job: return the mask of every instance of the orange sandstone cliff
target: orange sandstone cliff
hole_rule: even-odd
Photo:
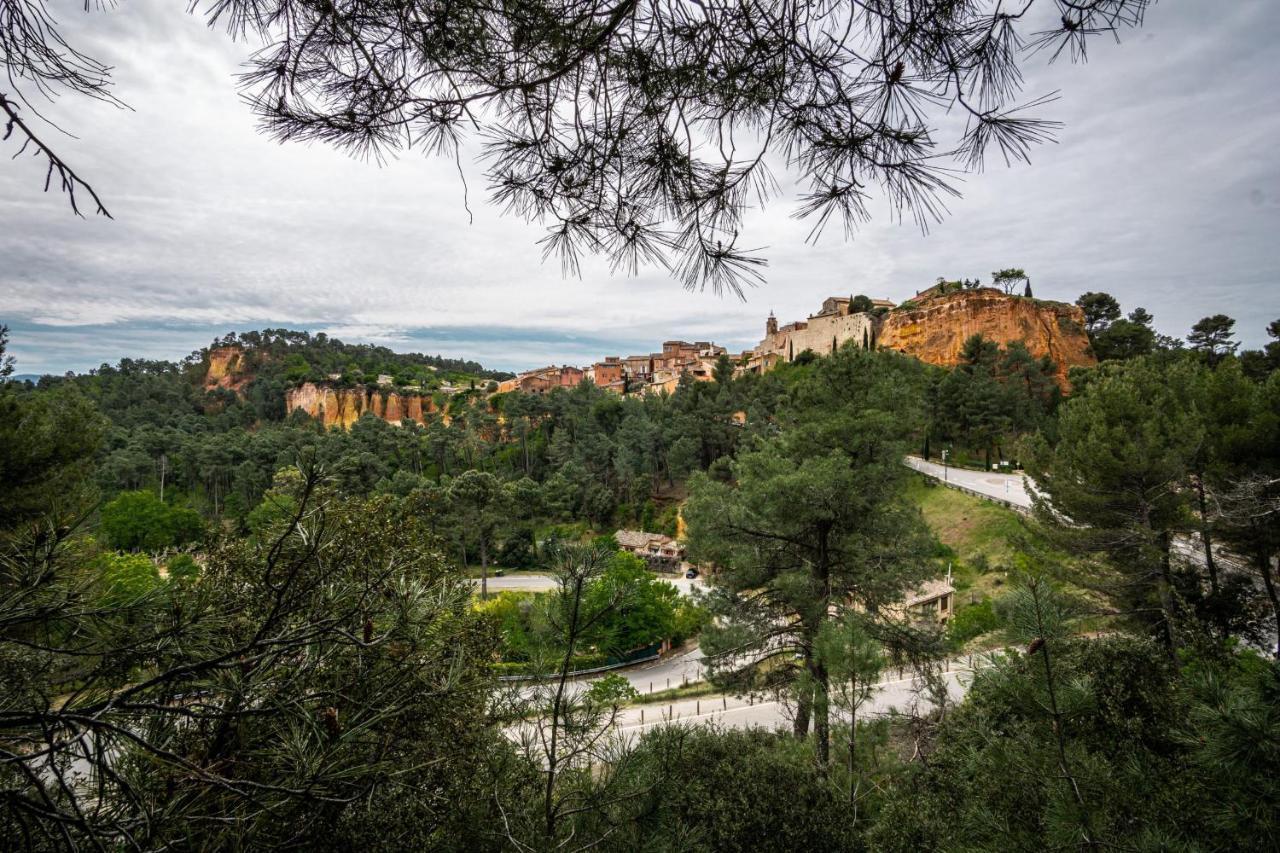
[[[976,333],[1002,345],[1021,340],[1034,357],[1049,356],[1057,366],[1057,381],[1064,390],[1070,390],[1066,372],[1073,366],[1091,366],[1096,364],[1084,327],[1083,313],[1079,306],[1007,295],[991,287],[922,297],[913,307],[895,309],[885,317],[877,339],[879,346],[908,354],[928,363],[948,367],[957,366],[965,340]]]
[[[335,388],[328,385],[308,382],[286,391],[286,407],[288,414],[300,409],[329,427],[348,428],[367,411],[397,426],[406,418],[421,424],[425,423],[425,416],[438,411],[431,396],[409,392],[386,391],[358,386],[346,388]]]
[[[360,386],[336,388],[326,383],[308,382],[285,391],[286,412],[290,413],[300,409],[326,426],[348,428],[367,411],[397,426],[406,418],[421,424],[425,423],[426,417],[438,411],[430,394],[405,392]],[[255,377],[252,359],[240,345],[225,345],[211,348],[208,353],[208,364],[204,384],[205,390],[226,389],[240,394]]]
[[[244,349],[238,346],[229,345],[211,348],[208,354],[209,363],[204,384],[207,391],[221,388],[239,392],[253,378],[246,362]]]

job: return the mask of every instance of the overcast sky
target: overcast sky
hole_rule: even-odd
[[[791,192],[749,215],[744,244],[768,246],[767,284],[748,292],[748,301],[687,291],[656,269],[635,278],[610,275],[604,262],[584,264],[582,279],[562,279],[558,264],[541,262],[538,229],[489,208],[478,172],[469,165],[471,223],[455,166],[411,153],[379,167],[319,146],[279,145],[258,134],[232,80],[249,49],[187,14],[175,0],[129,0],[117,8],[85,14],[78,0],[54,0],[70,41],[116,68],[117,93],[133,111],[66,98],[46,111],[80,138],[42,131],[102,195],[116,218],[75,218],[57,193],[42,194],[43,168],[37,161],[0,159],[0,322],[10,325],[19,374],[84,370],[125,356],[179,358],[227,331],[282,326],[479,361],[510,370],[652,349],[665,338],[711,339],[736,349],[757,343],[770,309],[784,322],[811,314],[826,295],[856,292],[902,300],[937,278],[984,277],[1006,265],[1026,268],[1038,297],[1071,301],[1086,290],[1108,290],[1128,309],[1148,307],[1161,331],[1180,336],[1202,315],[1228,313],[1246,347],[1265,342],[1264,326],[1280,311],[1280,2],[1163,2],[1151,9],[1145,29],[1125,34],[1121,44],[1096,40],[1088,65],[1030,63],[1028,93],[1062,92],[1050,115],[1067,123],[1058,143],[1035,150],[1032,164],[968,177],[948,219],[928,234],[894,222],[884,206],[850,244],[834,229],[816,246],[804,244],[808,225],[793,220]]]

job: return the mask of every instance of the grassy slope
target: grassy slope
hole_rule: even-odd
[[[1009,575],[1016,554],[1030,546],[1063,557],[1022,516],[1002,506],[941,485],[927,485],[924,478],[917,478],[910,486],[908,496],[920,509],[925,520],[939,541],[954,552],[954,556],[940,560],[944,570],[947,562],[951,563],[957,611],[988,598],[998,599],[1007,587]],[[979,637],[967,645],[971,648],[998,643],[1000,631]]]
[[[1078,567],[1081,558],[1071,556],[1052,544],[1022,516],[999,505],[950,488],[926,485],[923,477],[913,481],[909,489],[909,498],[919,507],[926,522],[939,540],[956,553],[951,559],[957,611],[986,598],[998,599],[1007,587],[1009,570],[1013,567],[1015,554],[1021,551],[1031,551],[1062,567]],[[1095,630],[1106,625],[1106,619],[1083,620],[1077,626],[1079,630]],[[988,645],[998,639],[997,632],[978,638],[971,646]],[[1063,588],[1074,595],[1090,598],[1088,594],[1069,582],[1063,582]],[[942,561],[944,572],[947,558]]]

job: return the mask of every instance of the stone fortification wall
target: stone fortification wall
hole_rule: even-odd
[[[766,336],[756,348],[756,356],[777,355],[781,361],[790,361],[807,349],[811,350],[817,355],[828,355],[843,346],[846,341],[853,340],[859,345],[874,338],[874,318],[866,313],[817,315],[805,321],[805,329],[785,327]]]

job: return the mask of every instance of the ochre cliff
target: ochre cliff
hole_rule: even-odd
[[[240,346],[221,346],[212,348],[208,352],[209,364],[204,383],[206,390],[221,388],[239,392],[253,378],[245,362],[245,351]]]
[[[362,386],[336,388],[323,384],[308,382],[286,391],[286,407],[288,414],[300,409],[329,427],[348,428],[367,411],[397,426],[405,418],[421,424],[425,422],[425,416],[438,412],[433,400],[429,395],[368,389]]]
[[[1004,345],[1021,340],[1034,357],[1049,356],[1057,366],[1057,381],[1064,390],[1070,390],[1066,372],[1073,366],[1091,366],[1096,364],[1084,327],[1083,313],[1078,306],[1007,295],[990,287],[926,297],[912,307],[894,309],[885,317],[877,337],[878,346],[908,354],[928,363],[948,367],[958,365],[965,340],[975,334]]]

